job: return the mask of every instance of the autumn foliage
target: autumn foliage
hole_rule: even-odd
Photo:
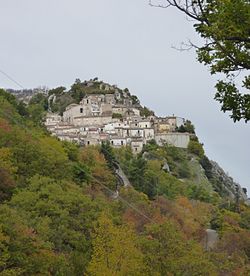
[[[119,186],[114,170],[99,146],[81,148],[74,144],[59,141],[52,137],[29,116],[24,117],[19,115],[14,103],[0,97],[0,111],[10,106],[13,113],[18,120],[9,120],[0,114],[0,275],[88,275],[93,276],[160,275],[249,275],[250,243],[250,208],[242,203],[240,207],[241,213],[236,213],[231,204],[225,205],[221,197],[203,183],[197,183],[191,172],[187,179],[178,179],[181,162],[185,167],[190,153],[167,147],[158,148],[151,146],[152,160],[147,160],[142,156],[133,156],[130,149],[125,148],[112,154],[112,162],[119,162],[131,182],[131,186],[126,188]],[[212,228],[217,231],[219,238],[214,248],[209,251],[205,250],[204,242],[207,228]],[[167,159],[174,174],[161,169]]]

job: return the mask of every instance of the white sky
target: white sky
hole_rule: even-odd
[[[184,16],[173,9],[159,9],[149,7],[147,0],[35,0],[0,0],[0,70],[5,71],[25,87],[32,88],[42,85],[54,87],[63,85],[69,87],[77,77],[83,80],[95,77],[123,88],[127,87],[140,98],[141,102],[155,111],[159,115],[170,115],[174,114],[189,119],[195,124],[197,133],[200,139],[204,144],[207,156],[218,162],[233,178],[250,191],[250,150],[249,146],[250,130],[250,125],[243,122],[234,124],[228,115],[219,111],[220,107],[213,99],[214,85],[216,78],[212,79],[207,68],[197,62],[194,51],[180,52],[172,48],[173,45],[178,47],[182,41],[192,40],[197,41],[197,37],[192,27],[192,22],[187,21]],[[0,87],[7,88],[19,88],[0,73]]]

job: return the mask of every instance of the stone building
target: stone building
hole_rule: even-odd
[[[72,104],[67,107],[62,117],[57,114],[48,113],[45,124],[49,131],[60,139],[78,143],[85,146],[92,145],[98,145],[105,141],[109,141],[113,147],[131,146],[133,152],[138,153],[142,151],[144,145],[149,141],[154,139],[158,145],[169,144],[179,147],[187,148],[190,138],[189,133],[177,133],[175,128],[185,123],[185,119],[174,116],[161,118],[162,117],[151,116],[147,118],[140,116],[140,109],[132,105],[126,91],[126,104],[117,104],[117,100],[123,98],[125,93],[124,91],[120,93],[114,86],[114,93],[100,94],[91,94],[83,98],[79,104]],[[121,117],[113,116],[120,113]]]
[[[63,121],[67,122],[74,125],[93,125],[97,124],[101,125],[109,122],[112,118],[112,104],[111,104],[114,100],[114,96],[109,94],[105,95],[101,94],[94,95],[89,96],[85,98],[78,104],[72,104],[68,106],[63,114]]]
[[[45,125],[50,131],[56,127],[62,120],[62,118],[59,114],[55,113],[48,113],[46,117]]]

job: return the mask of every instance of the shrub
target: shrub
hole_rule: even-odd
[[[204,156],[204,150],[202,144],[198,143],[200,142],[194,141],[190,141],[188,147],[189,152],[196,155],[201,158]]]

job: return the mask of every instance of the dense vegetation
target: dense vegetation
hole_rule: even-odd
[[[213,186],[200,170],[200,162],[205,162],[201,144],[194,140],[187,151],[167,146],[159,147],[153,141],[146,146],[142,154],[133,156],[129,147],[113,151],[110,146],[80,148],[76,145],[60,141],[50,136],[40,124],[45,107],[41,105],[41,100],[34,99],[28,107],[16,102],[15,98],[0,89],[0,275],[156,275],[250,275],[250,208],[240,202],[240,209],[236,208],[234,201],[230,201],[215,191]],[[113,197],[117,184],[114,170],[118,161],[134,187],[120,188],[118,198]],[[210,227],[218,231],[220,238],[215,248],[210,251],[204,250],[205,230]]]

